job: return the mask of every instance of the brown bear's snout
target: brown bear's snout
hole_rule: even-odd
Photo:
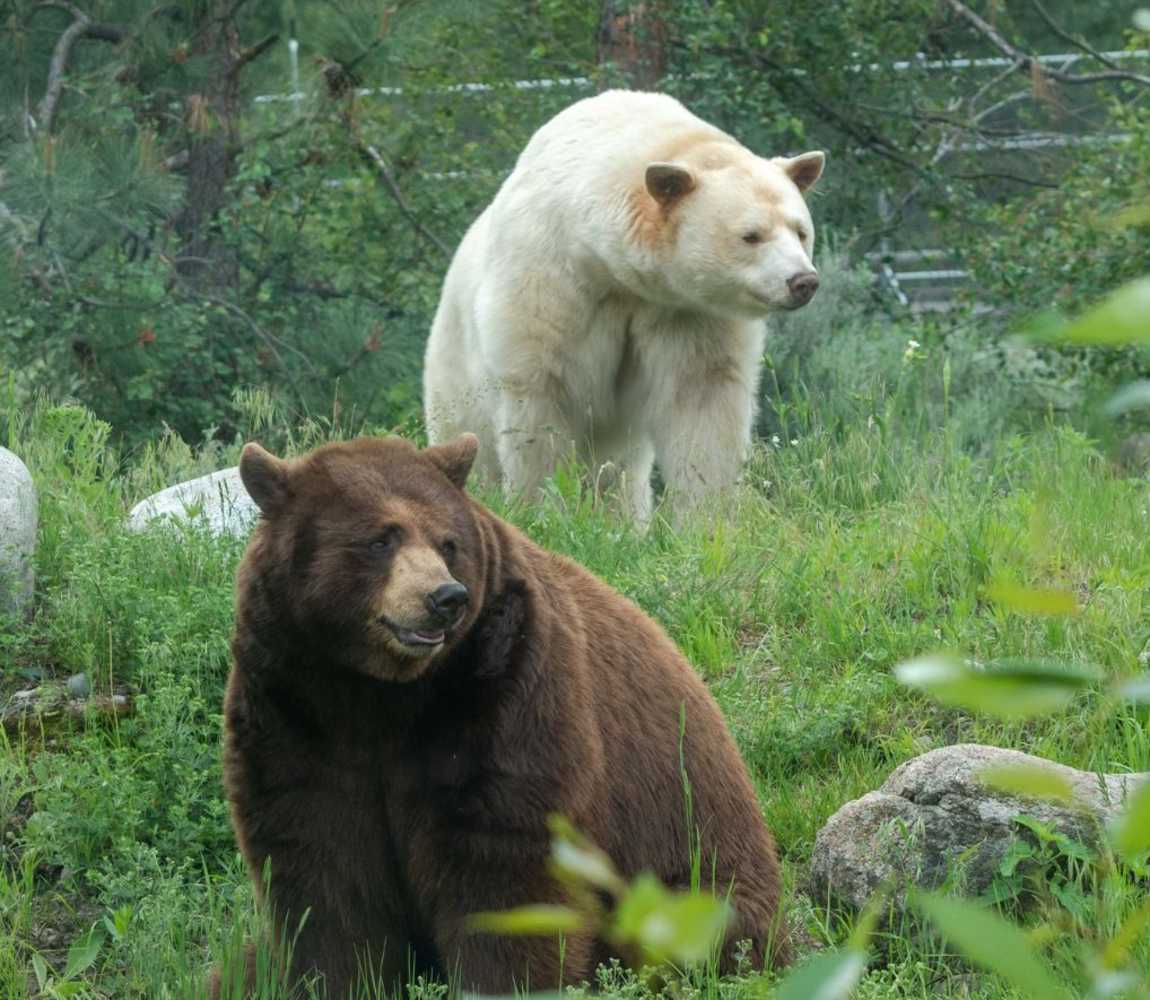
[[[426,606],[431,614],[444,624],[453,623],[467,606],[469,602],[469,593],[466,586],[456,581],[439,586],[425,597]]]
[[[790,277],[787,281],[787,287],[792,300],[788,304],[790,308],[798,308],[807,304],[813,297],[819,286],[819,278],[817,272],[811,271],[797,274]]]

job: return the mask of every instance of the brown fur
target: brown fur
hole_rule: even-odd
[[[731,886],[736,915],[724,961],[729,967],[734,941],[749,938],[756,958],[784,959],[778,862],[743,763],[707,689],[662,630],[633,604],[568,559],[546,552],[466,495],[462,486],[475,454],[474,436],[419,452],[403,440],[366,439],[327,446],[287,464],[250,445],[240,471],[264,515],[238,572],[234,662],[226,698],[225,777],[238,841],[258,887],[265,860],[271,862],[270,901],[281,925],[291,929],[309,911],[293,955],[293,976],[317,971],[340,1000],[355,980],[357,956],[370,956],[389,982],[403,982],[412,966],[454,976],[461,987],[494,994],[588,979],[609,953],[601,941],[567,939],[563,963],[554,939],[474,935],[464,929],[467,914],[563,898],[547,871],[547,814],[563,813],[607,851],[627,877],[648,869],[672,887],[688,886],[691,867],[680,755],[680,710],[686,712],[682,752],[692,793],[692,820],[702,839],[702,870],[721,894]],[[382,634],[378,618],[395,561],[404,552],[439,553],[450,577],[468,587],[471,603],[434,655],[403,657]],[[392,539],[386,553],[367,546],[381,534]]]

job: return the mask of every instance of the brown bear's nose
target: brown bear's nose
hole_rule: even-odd
[[[797,274],[790,277],[787,282],[787,286],[796,307],[807,304],[812,298],[819,286],[819,279],[816,272],[811,271]]]
[[[431,613],[442,619],[452,619],[468,604],[469,596],[467,588],[459,582],[451,582],[439,586],[426,597],[426,604]]]

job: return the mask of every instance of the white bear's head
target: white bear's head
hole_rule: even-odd
[[[818,286],[818,274],[812,262],[814,227],[804,196],[822,173],[825,154],[811,151],[792,158],[759,158],[733,142],[705,142],[682,150],[673,160],[647,163],[634,232],[657,260],[660,284],[679,302],[709,311],[755,317],[780,309],[796,309],[810,302]]]

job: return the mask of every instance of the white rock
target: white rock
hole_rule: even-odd
[[[224,534],[236,537],[246,536],[254,526],[259,514],[258,509],[244,489],[237,467],[232,467],[169,487],[145,499],[133,507],[129,515],[129,529],[136,531],[144,530],[151,524],[160,520],[187,521],[201,519],[214,534]]]
[[[23,461],[6,449],[0,446],[0,615],[23,614],[31,602],[34,579],[33,560],[38,522],[38,498],[32,478]]]

